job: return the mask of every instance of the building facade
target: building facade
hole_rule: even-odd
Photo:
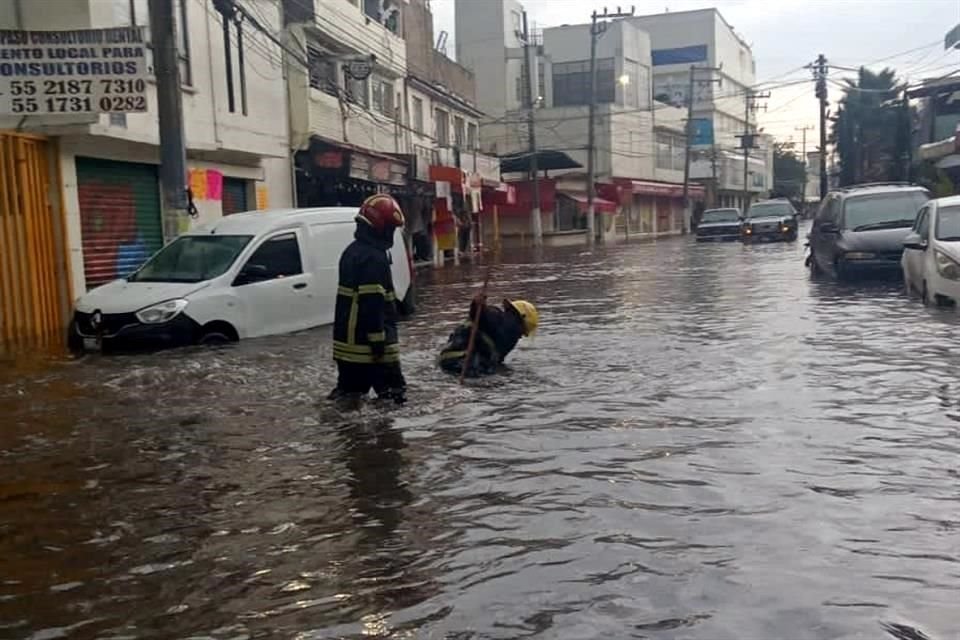
[[[458,60],[475,71],[479,104],[489,118],[481,124],[481,143],[493,153],[512,154],[528,151],[526,91],[535,95],[537,150],[564,153],[579,167],[553,172],[541,193],[542,224],[547,243],[567,243],[569,234],[582,233],[586,225],[590,74],[590,26],[586,23],[531,31],[531,78],[526,77],[523,55],[523,6],[513,0],[480,3],[458,0],[456,10]],[[681,109],[653,101],[650,37],[628,21],[611,21],[597,44],[597,104],[594,123],[595,143],[596,210],[601,213],[597,232],[610,238],[680,233],[683,227],[682,196],[684,133]],[[502,226],[507,235],[528,237],[532,190],[528,185],[519,190],[519,197]],[[691,192],[698,197],[704,191],[698,186]],[[512,177],[521,181],[529,177],[518,173]]]
[[[129,273],[172,237],[199,223],[243,210],[292,205],[292,174],[288,148],[289,135],[286,118],[276,118],[276,105],[286,103],[280,49],[255,28],[230,23],[230,42],[224,43],[222,17],[208,4],[181,0],[175,2],[187,158],[196,216],[175,218],[162,202],[158,172],[160,156],[155,84],[148,82],[146,112],[132,113],[0,117],[0,127],[34,133],[49,139],[55,158],[51,179],[56,180],[65,221],[71,289],[74,295]],[[150,25],[146,0],[68,0],[56,3],[56,12],[49,3],[2,0],[0,28],[26,30],[68,30]],[[264,0],[252,2],[266,29],[277,30],[282,26],[278,4]],[[232,96],[225,80],[232,73]],[[226,66],[228,50],[234,64]],[[242,66],[238,53],[243,46]]]
[[[291,140],[295,153],[297,193],[300,206],[358,205],[372,193],[390,193],[397,198],[407,215],[415,253],[420,260],[434,255],[438,236],[440,249],[453,249],[460,228],[471,228],[468,173],[483,173],[498,179],[496,167],[479,152],[479,111],[475,103],[473,74],[434,49],[432,16],[426,1],[285,0],[288,43],[305,53],[306,64],[288,58]],[[444,195],[437,199],[438,183]],[[443,200],[438,213],[437,200]]]
[[[756,82],[756,66],[751,48],[733,29],[715,8],[681,11],[633,17],[629,21],[650,34],[654,97],[658,100],[686,108],[689,99],[691,65],[703,68],[696,72],[692,99],[695,136],[693,142],[694,158],[691,169],[692,178],[706,184],[715,180],[716,205],[744,207],[743,153],[739,136],[757,132],[756,118],[752,110],[747,110],[747,94]],[[766,196],[772,185],[772,146],[756,138],[748,162],[747,191],[751,199]]]

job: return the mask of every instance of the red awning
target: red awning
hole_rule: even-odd
[[[559,192],[559,193],[572,199],[577,203],[577,208],[582,212],[588,212],[588,199],[586,194],[581,192]],[[595,211],[607,213],[616,213],[617,208],[617,204],[608,200],[597,197],[594,197],[594,205]]]
[[[670,183],[663,183],[651,181],[629,180],[625,180],[619,183],[626,187],[629,186],[634,194],[658,197],[683,197],[683,185]],[[691,198],[703,198],[705,193],[705,188],[701,185],[690,184],[689,189],[689,194]]]

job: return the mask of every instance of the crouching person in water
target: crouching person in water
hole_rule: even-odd
[[[440,355],[440,366],[446,372],[459,375],[466,365],[466,376],[473,377],[495,373],[522,337],[534,334],[538,325],[538,312],[532,303],[521,300],[504,300],[502,309],[485,303],[479,295],[471,304],[469,318],[460,324],[451,334]],[[470,363],[465,364],[472,324],[479,312],[479,322]]]
[[[333,333],[333,356],[338,368],[337,386],[330,394],[329,399],[360,399],[373,389],[381,399],[392,399],[398,404],[405,402],[406,384],[400,368],[395,294],[387,250],[392,247],[395,230],[404,225],[404,217],[396,201],[389,195],[377,194],[364,201],[356,218],[355,240],[342,252],[339,264],[339,279]]]

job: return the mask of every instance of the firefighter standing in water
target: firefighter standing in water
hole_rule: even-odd
[[[372,388],[381,399],[392,399],[398,404],[404,403],[406,384],[400,368],[397,323],[398,315],[388,250],[392,247],[395,230],[404,225],[404,216],[397,202],[390,195],[378,194],[365,199],[356,217],[355,239],[342,253],[339,265],[339,278],[333,334],[333,354],[338,370],[337,386],[330,394],[330,399],[361,398]]]
[[[479,321],[471,361],[467,366],[466,376],[471,377],[494,373],[523,336],[533,335],[537,329],[539,318],[537,310],[532,303],[522,300],[504,300],[502,309],[485,303],[485,296],[477,295],[471,304],[469,318],[458,326],[451,334],[440,355],[440,366],[444,371],[454,374],[461,374],[467,353],[472,325],[479,312]]]

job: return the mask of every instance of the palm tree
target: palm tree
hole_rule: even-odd
[[[861,67],[855,80],[846,79],[838,113],[833,122],[832,140],[836,146],[840,167],[840,178],[841,186],[863,182],[885,181],[903,178],[901,158],[903,116],[900,108],[892,103],[902,90],[892,69],[887,68],[877,73]]]

